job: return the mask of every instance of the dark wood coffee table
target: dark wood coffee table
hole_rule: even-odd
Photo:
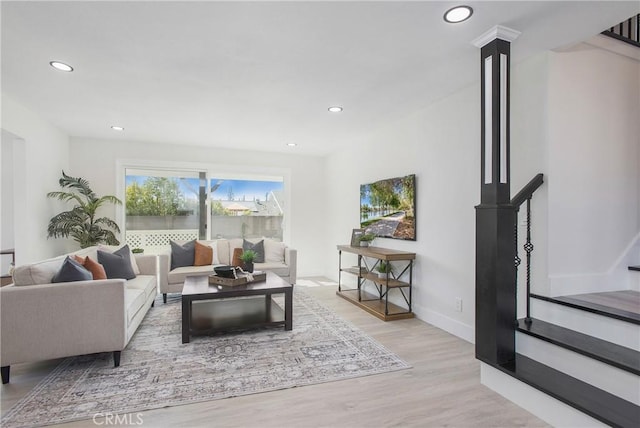
[[[208,276],[191,276],[186,278],[182,293],[182,343],[189,343],[190,336],[263,326],[277,326],[284,325],[285,330],[292,330],[292,318],[293,306],[292,302],[293,286],[274,273],[267,272],[266,280],[237,286],[226,286],[209,284]],[[285,301],[284,310],[271,298],[275,294],[284,294]]]

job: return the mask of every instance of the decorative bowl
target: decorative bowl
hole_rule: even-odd
[[[235,276],[235,268],[231,266],[226,265],[224,266],[219,266],[214,268],[215,273],[219,276],[225,278],[234,278]]]

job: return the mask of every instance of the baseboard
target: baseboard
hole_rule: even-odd
[[[470,343],[475,344],[475,327],[468,325],[429,309],[414,304],[413,311],[417,318],[456,336]]]

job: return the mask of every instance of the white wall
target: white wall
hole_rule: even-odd
[[[548,135],[549,157],[549,271],[552,295],[626,288],[627,284],[620,284],[611,274],[640,231],[639,213],[640,193],[640,61],[587,44],[580,44],[570,49],[549,54],[549,112]]]
[[[531,283],[532,291],[544,295],[548,294],[548,255],[547,248],[549,175],[548,162],[548,98],[547,94],[548,80],[549,54],[545,52],[530,58],[512,67],[511,82],[511,190],[512,197],[519,191],[538,173],[543,173],[545,182],[534,194],[531,203],[531,232],[534,249],[531,255]],[[524,316],[526,274],[525,267],[526,254],[523,249],[526,236],[526,204],[519,210],[519,238],[518,247],[519,255],[523,262],[518,269],[518,287],[519,317]]]
[[[14,238],[14,173],[13,169],[14,159],[14,136],[6,131],[1,129],[2,134],[0,152],[0,186],[0,217],[1,221],[0,230],[0,247],[3,251],[14,247],[15,243]],[[0,264],[0,274],[5,275],[9,272],[11,260],[11,255],[3,255]]]
[[[191,162],[198,165],[220,165],[232,170],[265,172],[265,170],[288,171],[290,178],[290,200],[285,201],[290,211],[289,230],[285,232],[286,241],[298,251],[298,276],[319,275],[323,273],[322,253],[321,248],[325,238],[324,233],[325,186],[323,158],[308,156],[210,148],[201,147],[141,142],[101,140],[82,138],[72,138],[70,144],[70,173],[88,179],[94,191],[101,195],[109,194],[118,196],[118,190],[117,163],[124,161],[138,161],[151,164],[155,161],[164,163],[171,162],[181,165]],[[104,210],[104,215],[115,217],[115,208],[111,206]]]
[[[14,202],[14,233],[16,256],[16,263],[21,264],[38,260],[63,253],[67,247],[67,240],[53,239],[47,240],[47,227],[49,219],[62,209],[59,203],[46,197],[47,192],[57,190],[61,170],[67,168],[69,147],[68,136],[29,110],[3,94],[2,99],[2,122],[3,138],[11,133],[14,144]]]
[[[324,254],[327,261],[326,275],[336,280],[338,275],[338,255],[335,245],[349,243],[351,229],[359,227],[359,186],[376,180],[416,173],[416,190],[417,242],[377,238],[374,245],[415,252],[417,256],[414,271],[413,309],[418,317],[470,341],[474,341],[475,287],[475,205],[479,203],[480,147],[480,87],[473,85],[407,118],[375,131],[371,136],[361,141],[354,141],[352,146],[328,157],[326,175],[329,196],[326,233],[328,240]],[[463,312],[455,312],[455,298],[463,299]]]

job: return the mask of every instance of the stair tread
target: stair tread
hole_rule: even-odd
[[[527,325],[522,318],[518,323],[518,330],[521,332],[592,358],[618,368],[640,376],[640,353],[632,349],[622,346],[569,329],[537,319],[533,319],[531,324]]]
[[[515,361],[498,366],[500,370],[545,393],[575,408],[592,417],[612,426],[627,427],[640,427],[640,407],[632,403],[538,362],[517,353]]]
[[[570,296],[563,296],[551,297],[534,294],[531,294],[531,298],[542,300],[593,313],[631,323],[640,325],[640,314],[611,307],[596,303],[575,299]]]
[[[640,271],[640,266],[629,266],[628,269],[634,271]]]

